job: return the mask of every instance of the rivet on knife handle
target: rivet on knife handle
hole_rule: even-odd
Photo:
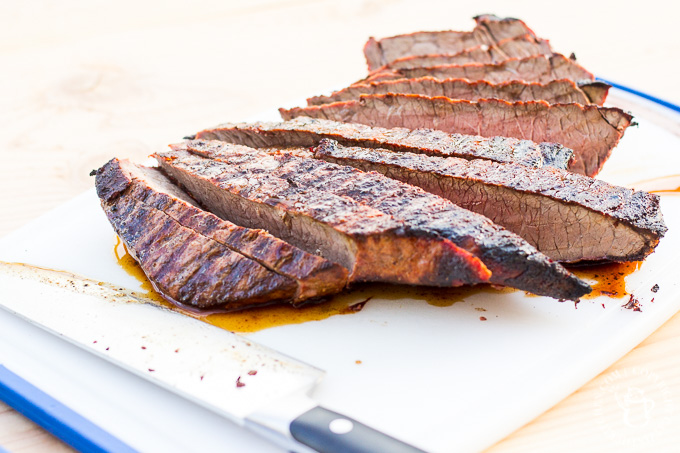
[[[380,453],[384,452],[399,453],[414,453],[423,451],[377,431],[352,419],[319,406],[317,406],[296,418],[290,425],[290,431],[293,437],[299,442],[323,453]]]

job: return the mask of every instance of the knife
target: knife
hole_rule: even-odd
[[[0,262],[0,307],[76,345],[261,435],[291,451],[304,452],[418,452],[422,451],[350,418],[319,406],[309,395],[323,377],[323,371],[242,337],[151,303],[140,294],[64,272],[50,270],[22,264]],[[58,422],[63,423],[72,437],[79,432],[78,426],[66,426],[74,417],[62,417]]]

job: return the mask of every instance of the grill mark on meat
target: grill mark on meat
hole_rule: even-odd
[[[501,99],[511,102],[520,101],[543,100],[549,103],[570,103],[574,102],[582,104],[594,103],[600,105],[604,102],[609,88],[607,84],[596,82],[579,86],[572,81],[567,79],[555,80],[545,83],[519,81],[515,80],[498,83],[493,83],[482,80],[478,81],[472,81],[465,79],[438,79],[431,77],[422,77],[413,79],[402,79],[379,81],[353,85],[333,93],[329,96],[320,96],[309,98],[306,103],[310,106],[357,99],[363,94],[379,94],[394,93],[417,94],[433,97],[442,96],[454,99],[461,99],[473,101],[484,99]]]
[[[442,65],[477,63],[491,64],[501,62],[513,58],[524,58],[536,55],[549,55],[553,53],[547,41],[539,39],[532,35],[527,34],[521,36],[508,38],[491,45],[485,44],[453,54],[446,53],[423,55],[413,55],[399,58],[387,64],[378,70],[389,69],[396,70],[410,68],[428,67]]]
[[[404,94],[383,94],[379,95],[362,95],[358,101],[349,101],[302,108],[280,109],[281,116],[286,120],[299,116],[304,116],[384,127],[427,127],[451,133],[474,134],[485,136],[506,136],[542,142],[556,142],[574,150],[574,158],[569,165],[569,170],[590,176],[597,174],[630,123],[633,117],[620,109],[576,104],[549,104],[543,101],[534,101],[510,103],[502,100],[490,99],[475,101],[455,100],[443,97],[432,97]]]
[[[289,278],[272,272],[258,263],[182,225],[170,216],[138,199],[132,195],[132,180],[116,158],[97,171],[96,187],[106,215],[119,236],[158,292],[173,302],[202,308],[215,307],[232,310],[279,301],[289,300],[295,295],[296,283]]]
[[[338,196],[348,197],[421,231],[429,231],[448,239],[480,258],[492,273],[490,282],[509,286],[560,299],[577,299],[590,291],[590,287],[567,271],[557,263],[550,260],[518,236],[492,223],[489,219],[461,208],[444,199],[426,192],[419,188],[393,180],[377,173],[366,173],[351,167],[337,165],[313,159],[301,158],[289,153],[267,150],[253,151],[247,156],[234,151],[234,145],[224,144],[218,147],[200,140],[185,143],[189,150],[225,163],[230,167],[245,171],[251,167],[256,171],[263,159],[275,159],[280,165],[267,173],[270,178],[293,179],[298,185]]]
[[[218,242],[231,250],[257,262],[272,271],[294,280],[297,286],[296,292],[292,299],[294,303],[339,292],[346,286],[348,271],[339,265],[315,255],[307,253],[261,230],[248,229],[223,220],[218,217],[195,206],[195,202],[173,184],[156,169],[141,167],[124,161],[119,165],[131,178],[129,191],[130,195],[150,206],[163,212],[185,227],[193,230],[201,235]]]
[[[385,70],[374,73],[359,83],[364,83],[373,81],[406,78],[415,78],[429,76],[439,79],[458,78],[464,78],[472,81],[483,80],[494,83],[499,83],[514,80],[529,82],[547,83],[553,80],[568,79],[580,84],[594,81],[596,77],[572,60],[560,54],[554,54],[550,56],[539,55],[523,58],[515,58],[496,63],[472,63],[456,65],[443,65],[415,68],[406,68],[395,70]]]
[[[364,46],[364,55],[370,72],[398,58],[410,55],[422,55],[442,53],[457,53],[481,45],[491,45],[501,40],[527,34],[533,34],[533,31],[520,20],[512,18],[501,19],[490,16],[485,16],[486,18],[477,22],[477,26],[470,32],[451,31],[423,32],[394,36],[377,40],[372,36]]]
[[[243,226],[263,229],[311,253],[317,253],[350,269],[350,279],[356,281],[384,281],[396,283],[442,286],[455,286],[488,281],[490,273],[479,259],[446,239],[427,231],[416,230],[379,211],[359,203],[352,199],[305,187],[293,187],[283,178],[271,176],[279,164],[275,156],[262,154],[259,160],[245,169],[238,165],[239,159],[248,161],[253,149],[230,144],[235,159],[229,164],[186,152],[186,145],[173,145],[173,151],[157,154],[162,169],[179,182],[197,199],[217,215]],[[216,142],[202,149],[203,153],[213,153],[222,143]]]
[[[659,197],[645,192],[638,192],[584,176],[552,168],[536,169],[514,164],[501,164],[488,161],[432,157],[415,154],[341,146],[330,140],[323,140],[315,150],[315,157],[341,165],[349,165],[364,171],[376,171],[394,179],[420,187],[429,192],[446,198],[460,206],[483,215],[521,236],[538,249],[553,259],[567,262],[609,260],[616,261],[638,261],[651,253],[666,230],[659,206]]]
[[[553,143],[538,143],[506,137],[494,137],[488,138],[472,135],[450,134],[438,130],[395,128],[390,129],[311,118],[301,116],[285,122],[274,123],[268,122],[225,124],[196,133],[196,139],[220,140],[256,148],[271,147],[314,147],[324,138],[333,139],[345,145],[389,149],[395,151],[405,151],[445,157],[453,156],[469,159],[486,159],[499,162],[512,162],[533,167],[550,166],[566,169],[573,155],[572,150]]]

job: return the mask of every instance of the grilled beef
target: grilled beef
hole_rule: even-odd
[[[485,81],[470,81],[466,79],[436,79],[432,77],[421,77],[413,79],[400,79],[356,84],[333,93],[329,96],[319,96],[310,98],[306,101],[310,106],[358,99],[361,94],[382,94],[391,93],[418,94],[433,97],[442,96],[454,99],[461,99],[473,101],[481,99],[501,99],[511,102],[520,101],[543,100],[549,103],[570,103],[574,102],[582,104],[594,103],[600,105],[604,102],[610,85],[597,82],[585,84],[580,87],[571,80],[564,79],[551,81],[545,84],[533,82],[513,81],[498,83],[493,83]]]
[[[291,302],[297,302],[339,292],[347,285],[348,271],[343,267],[316,255],[305,252],[273,236],[262,230],[245,228],[221,219],[213,214],[196,207],[191,199],[158,171],[123,162],[120,167],[131,176],[130,195],[163,212],[182,225],[255,261],[270,270],[293,280],[297,288]]]
[[[291,153],[268,150],[255,150],[246,153],[237,145],[199,140],[192,140],[183,145],[192,152],[209,157],[224,165],[225,170],[220,169],[219,186],[224,180],[224,172],[229,171],[233,174],[232,178],[265,178],[285,181],[292,186],[316,193],[315,197],[322,193],[351,199],[366,207],[382,213],[422,234],[432,234],[449,240],[478,257],[492,271],[491,282],[557,298],[576,299],[590,291],[589,286],[566,271],[563,267],[544,256],[518,236],[493,223],[489,219],[459,207],[449,201],[420,189],[383,176],[377,173],[366,173],[353,168],[297,156]],[[167,165],[177,166],[177,159],[167,161]]]
[[[611,185],[588,177],[552,168],[530,168],[512,163],[502,164],[489,161],[425,156],[411,153],[397,153],[386,150],[351,147],[346,148],[331,140],[323,140],[315,150],[315,157],[341,165],[349,165],[364,171],[376,171],[394,179],[420,187],[429,192],[447,198],[459,206],[481,214],[521,236],[543,253],[553,259],[566,262],[607,260],[620,261],[639,261],[652,252],[666,230],[660,210],[658,196]]]
[[[137,261],[157,291],[173,302],[202,308],[215,307],[231,310],[278,301],[286,301],[294,298],[297,290],[295,281],[287,276],[281,275],[182,224],[147,200],[147,190],[155,191],[143,181],[154,181],[153,185],[162,189],[169,199],[173,199],[191,209],[195,207],[190,197],[163,181],[163,176],[154,169],[140,169],[125,161],[113,159],[97,171],[96,186],[103,208],[113,227],[132,255]]]
[[[472,63],[457,65],[444,65],[414,68],[406,68],[394,70],[388,69],[373,73],[358,83],[404,78],[415,78],[429,76],[439,79],[458,78],[464,78],[472,81],[483,80],[494,83],[499,83],[514,80],[529,82],[547,83],[553,80],[568,79],[580,84],[594,81],[594,76],[573,60],[557,53],[550,56],[540,55],[523,58],[506,60],[502,62],[486,64],[480,63]]]
[[[364,47],[364,51],[369,71],[373,71],[399,58],[411,55],[421,55],[450,53],[456,53],[482,45],[491,45],[505,39],[534,33],[521,20],[510,18],[501,19],[494,16],[487,15],[476,18],[477,26],[470,32],[447,31],[433,32],[421,32],[384,38],[380,40],[370,38]]]
[[[474,134],[490,137],[495,136],[505,136],[542,142],[556,142],[574,150],[574,158],[569,165],[569,170],[590,176],[596,175],[631,122],[632,117],[618,108],[605,108],[592,105],[568,104],[549,104],[543,101],[535,101],[510,103],[501,100],[489,99],[476,101],[454,100],[444,97],[433,97],[403,94],[386,94],[382,95],[362,95],[359,100],[286,110],[280,108],[281,116],[286,120],[299,116],[304,116],[384,127],[405,127],[409,128],[426,127],[451,133]]]
[[[384,68],[394,70],[444,65],[476,63],[496,63],[515,58],[524,58],[536,55],[551,55],[552,51],[547,41],[539,39],[532,35],[528,34],[522,36],[505,39],[489,46],[485,44],[453,54],[436,54],[408,56],[397,59],[385,65]]]
[[[174,179],[178,181],[215,214],[245,227],[262,228],[310,253],[314,253],[341,264],[350,270],[350,279],[354,281],[382,281],[398,283],[439,286],[454,286],[488,281],[489,272],[479,259],[445,239],[427,231],[417,231],[383,213],[348,198],[321,191],[299,187],[284,178],[275,177],[270,173],[280,165],[273,156],[265,156],[247,170],[187,152],[185,146],[179,145],[171,151],[156,155],[162,168]],[[248,156],[255,150],[231,144],[236,155]]]
[[[396,128],[391,129],[302,117],[298,117],[289,121],[277,123],[251,123],[225,124],[202,131],[195,135],[196,139],[219,140],[255,148],[270,147],[314,147],[324,138],[334,139],[344,145],[371,148],[382,148],[397,151],[406,151],[446,157],[453,156],[469,159],[486,159],[499,162],[512,162],[533,167],[551,166],[566,169],[573,153],[570,149],[554,143],[536,143],[526,140],[504,137],[485,138],[478,136],[445,133],[437,130]]]

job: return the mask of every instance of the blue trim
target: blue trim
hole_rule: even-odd
[[[3,449],[2,445],[1,447],[0,445],[0,453],[10,453],[7,450]]]
[[[136,451],[99,427],[15,374],[0,364],[0,399],[13,408],[80,452],[107,453],[132,453]],[[4,451],[0,447],[0,452]]]
[[[674,111],[680,113],[680,106],[678,105],[662,99],[629,87],[604,79],[598,77],[597,80],[608,84],[615,88],[635,95],[661,105]]]

